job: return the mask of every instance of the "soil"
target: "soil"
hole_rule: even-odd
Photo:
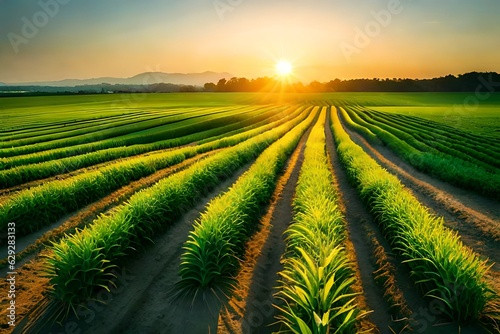
[[[49,287],[47,278],[42,277],[44,249],[18,270],[19,294],[18,325],[14,333],[96,333],[218,333],[229,334],[252,333],[269,333],[281,330],[276,321],[277,310],[272,304],[281,304],[274,296],[279,273],[282,269],[281,258],[285,250],[283,234],[293,217],[292,203],[303,157],[304,146],[310,130],[303,137],[287,163],[265,214],[260,220],[259,229],[246,245],[235,291],[226,298],[207,290],[197,298],[189,300],[175,297],[182,247],[197,219],[211,200],[229,188],[249,167],[250,163],[237,171],[234,176],[223,182],[177,222],[165,233],[156,237],[153,243],[128,259],[117,273],[117,287],[108,292],[103,290],[97,294],[97,298],[78,309],[80,317],[71,316],[59,324],[51,324],[47,321],[55,307],[46,296]],[[325,128],[327,139],[327,149],[339,194],[340,206],[345,216],[348,235],[347,246],[355,264],[359,286],[353,288],[364,294],[358,299],[361,306],[372,311],[361,326],[373,333],[405,332],[412,327],[415,332],[436,333],[483,333],[476,325],[466,328],[453,324],[445,324],[433,311],[412,282],[408,268],[392,251],[355,189],[348,181],[345,171],[340,163],[328,121]],[[441,187],[440,182],[413,170],[384,147],[372,146],[355,133],[348,131],[352,138],[385,167],[402,179],[418,198],[438,214],[446,213],[447,226],[455,225],[464,242],[485,256],[495,257],[498,247],[496,235],[500,208],[486,208],[491,204],[488,200],[458,189],[456,194],[450,186]],[[61,234],[91,221],[98,213],[109,210],[141,188],[151,185],[159,179],[194,162],[193,158],[182,163],[135,182],[82,210],[59,227],[51,227],[37,243],[34,237],[27,241],[38,245],[33,254],[43,247],[42,239],[54,233]],[[392,297],[386,294],[386,290],[374,277],[374,273],[390,265],[392,269],[387,271],[390,282],[394,287]],[[396,294],[401,312],[397,313],[391,301]],[[0,332],[9,332],[8,328],[3,327]],[[7,286],[4,281],[0,286],[2,290]]]
[[[292,202],[295,191],[295,187],[303,160],[303,154],[306,140],[309,134],[309,130],[303,137],[288,162],[284,173],[279,179],[269,207],[266,214],[261,218],[259,230],[248,244],[240,272],[237,278],[238,284],[226,308],[222,310],[219,320],[219,333],[229,334],[250,333],[268,333],[279,330],[280,327],[275,318],[277,311],[273,304],[281,304],[274,296],[278,282],[278,274],[283,268],[280,260],[285,250],[285,244],[283,234],[292,220]]]
[[[132,182],[103,198],[72,214],[67,215],[56,222],[28,235],[20,237],[16,240],[16,258],[18,267],[25,263],[30,259],[33,258],[33,254],[51,241],[57,240],[66,234],[71,233],[77,228],[82,228],[87,224],[92,222],[99,214],[110,210],[126,201],[131,195],[140,190],[151,186],[155,183],[171,174],[186,168],[211,154],[215,153],[220,150],[210,151],[191,158],[187,159],[180,163],[158,171],[151,175]],[[0,267],[3,275],[4,268]],[[5,263],[5,258],[0,263]]]
[[[484,259],[489,259],[496,264],[492,267],[496,271],[500,271],[500,230],[500,205],[494,200],[458,188],[420,172],[397,156],[386,147],[379,145],[373,145],[367,142],[363,137],[343,126],[355,143],[359,145],[383,167],[398,177],[401,181],[417,198],[421,202],[435,214],[445,218],[445,226],[458,232],[464,244],[476,251]]]
[[[394,280],[408,304],[408,310],[412,313],[409,323],[414,331],[429,333],[442,333],[446,332],[455,333],[486,333],[483,329],[476,324],[465,326],[460,326],[455,323],[448,323],[439,318],[439,314],[433,313],[429,305],[416,288],[410,277],[409,268],[401,263],[402,259],[395,255],[386,241],[358,196],[351,193],[354,189],[349,183],[343,168],[335,169],[338,176],[339,184],[341,188],[341,193],[343,197],[349,196],[351,201],[359,203],[354,211],[355,216],[364,210],[364,231],[360,229],[354,234],[373,236],[376,240],[385,250],[396,270]],[[391,171],[390,167],[395,166],[395,171],[398,171],[399,165],[395,165],[387,157],[397,158],[392,152],[383,147],[380,148],[384,151],[384,156],[376,150],[360,136],[343,125],[343,127],[354,141],[359,145],[379,163],[385,168]],[[491,201],[488,199],[483,199],[473,194],[476,202],[480,203],[484,200],[483,205]],[[500,277],[497,273],[492,273],[490,279],[498,288],[498,282],[493,281],[493,277]],[[430,210],[439,209],[439,205],[431,202]],[[441,182],[424,175],[426,179],[431,179],[431,182]],[[354,209],[350,200],[347,209]],[[332,165],[339,167],[341,162],[337,162]],[[350,222],[348,210],[345,216]],[[363,284],[367,283],[367,279],[363,279]],[[368,305],[370,305],[370,298],[368,298]],[[416,175],[417,171],[411,175]],[[459,192],[464,192],[460,188]],[[410,165],[405,167],[412,168]],[[378,328],[384,328],[379,325]],[[399,177],[399,173],[395,174]],[[366,292],[368,296],[370,292]]]
[[[383,245],[386,252],[391,252],[389,245],[386,243],[367,209],[359,197],[356,190],[349,182],[346,173],[339,160],[328,119],[328,121],[325,127],[327,147],[337,184],[339,197],[347,225],[347,230],[355,251],[364,292],[368,309],[373,311],[368,318],[378,327],[378,332],[383,333],[389,330],[389,326],[396,327],[392,320],[392,316],[389,310],[390,306],[384,299],[384,291],[381,286],[377,285],[373,277],[373,273],[376,269],[372,249],[368,239],[369,233],[375,235],[377,240]]]

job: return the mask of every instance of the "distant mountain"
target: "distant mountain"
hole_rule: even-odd
[[[42,86],[65,87],[88,85],[109,84],[113,85],[117,84],[126,85],[147,85],[159,83],[168,83],[182,85],[189,85],[202,86],[208,82],[216,82],[223,78],[229,79],[235,76],[226,72],[219,73],[208,71],[201,73],[175,73],[153,72],[147,72],[139,74],[129,78],[122,78],[104,77],[88,79],[66,79],[58,81],[38,82],[9,83],[3,85],[16,86]]]

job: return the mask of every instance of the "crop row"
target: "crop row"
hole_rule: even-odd
[[[100,122],[94,125],[81,126],[72,130],[60,129],[51,130],[41,134],[32,134],[29,137],[25,135],[12,136],[9,138],[2,138],[2,143],[0,144],[0,148],[13,148],[15,147],[33,144],[38,144],[43,142],[72,137],[110,129],[120,126],[135,124],[146,121],[159,119],[164,117],[164,115],[158,114],[140,114],[138,115],[132,115],[124,119]]]
[[[54,133],[75,130],[87,126],[92,126],[96,124],[107,123],[111,123],[132,117],[149,114],[141,111],[134,112],[130,111],[130,112],[117,115],[105,116],[89,119],[66,121],[57,121],[39,124],[40,123],[32,124],[29,126],[8,130],[1,130],[0,134],[0,138],[7,140],[12,140],[26,138],[33,136],[38,136],[50,133]]]
[[[458,138],[449,132],[440,133],[440,131],[429,126],[424,126],[420,124],[414,125],[407,119],[403,121],[398,120],[390,116],[380,112],[372,112],[365,110],[361,110],[357,112],[368,116],[365,120],[374,122],[382,123],[398,130],[406,132],[428,147],[470,162],[489,170],[495,170],[492,166],[496,168],[500,167],[500,154],[487,144],[478,142],[472,143],[462,137]]]
[[[83,229],[53,245],[51,253],[48,257],[46,270],[50,278],[50,283],[53,287],[51,296],[71,307],[92,297],[97,288],[108,285],[112,275],[110,271],[124,257],[167,228],[201,197],[216,186],[221,180],[230,176],[239,168],[253,159],[272,143],[303,122],[303,119],[296,119],[234,146],[220,151],[182,171],[165,178],[156,184],[133,195],[127,203],[120,206],[110,214],[99,217],[88,227]]]
[[[54,134],[70,134],[74,131],[77,131],[88,128],[93,128],[97,126],[118,124],[124,121],[139,119],[146,117],[153,117],[155,114],[143,112],[132,112],[127,114],[118,116],[108,117],[104,117],[89,121],[78,122],[66,124],[48,125],[46,127],[39,129],[23,129],[13,132],[0,132],[0,138],[3,142],[28,139],[31,138],[41,138],[44,136]]]
[[[499,196],[500,182],[500,174],[486,171],[485,169],[456,157],[440,152],[432,148],[428,151],[428,146],[420,142],[412,136],[401,131],[379,123],[373,123],[363,120],[358,114],[351,110],[345,107],[346,113],[340,113],[346,120],[348,115],[358,125],[366,127],[394,152],[404,160],[423,172],[465,189],[469,189],[494,198]],[[348,119],[345,124],[349,125],[350,121]]]
[[[264,108],[255,110],[248,110],[244,117],[237,115],[220,115],[220,117],[209,116],[202,119],[181,121],[171,125],[166,133],[160,133],[160,134],[148,139],[149,144],[141,144],[137,137],[144,137],[133,133],[127,138],[123,136],[116,138],[68,147],[59,148],[28,154],[4,158],[0,158],[0,168],[5,169],[26,165],[60,159],[68,158],[80,155],[88,154],[97,155],[101,152],[107,152],[102,155],[107,155],[109,151],[113,151],[112,156],[123,150],[124,156],[128,156],[185,144],[195,132],[207,132],[201,138],[232,129],[237,129],[243,124],[248,124],[249,118],[254,120],[271,115],[271,112],[267,109]],[[73,165],[70,161],[68,165]]]
[[[4,203],[0,203],[0,227],[5,228],[9,222],[15,221],[18,235],[23,235],[29,233],[53,222],[67,214],[88,204],[133,181],[149,175],[160,169],[168,167],[201,153],[237,144],[254,136],[264,131],[268,131],[282,122],[276,121],[267,125],[225,138],[199,145],[186,147],[162,153],[126,160],[100,169],[96,171],[79,175],[63,180],[56,180],[34,188],[21,191]],[[306,116],[307,111],[284,124],[290,127],[300,121]]]
[[[119,116],[126,114],[144,110],[164,110],[169,109],[175,106],[167,102],[148,104],[147,101],[133,101],[126,99],[122,96],[115,95],[111,96],[99,95],[89,95],[87,96],[51,96],[29,97],[20,99],[16,97],[8,98],[2,98],[2,113],[5,117],[0,127],[0,131],[8,133],[16,133],[20,131],[30,129],[35,130],[44,128],[48,126],[83,123],[88,121],[88,124],[100,119]],[[159,101],[154,96],[151,100]]]
[[[108,147],[113,147],[138,143],[152,142],[167,135],[173,124],[183,121],[194,123],[212,118],[218,114],[225,114],[234,115],[242,112],[218,108],[220,109],[202,109],[200,110],[174,114],[133,124],[114,127],[110,129],[76,136],[68,138],[59,139],[17,147],[0,149],[0,157],[8,157],[32,153],[58,148],[62,148],[105,140],[108,139]]]
[[[441,134],[449,137],[454,139],[463,140],[468,143],[477,144],[480,146],[487,146],[494,148],[496,144],[500,143],[500,139],[497,139],[483,135],[473,133],[461,130],[452,126],[426,119],[418,117],[408,115],[380,112],[381,115],[384,115],[392,119],[396,119],[416,125],[419,125],[425,128],[429,128],[435,130],[437,134]]]
[[[229,132],[235,134],[262,125],[262,122],[257,122],[261,117],[270,116],[266,113],[251,117],[240,122],[232,123],[211,129],[209,125],[214,123],[215,119],[193,125],[185,125],[178,131],[195,131],[199,129],[204,130],[199,132],[171,139],[163,140],[151,144],[135,145],[131,146],[107,149],[75,156],[34,164],[26,165],[0,171],[0,188],[6,188],[22,184],[31,181],[45,178],[69,172],[86,167],[120,158],[128,157],[154,151],[183,145],[202,140],[210,141],[221,138],[226,134],[230,136]],[[271,116],[264,120],[275,119],[276,114],[284,116],[283,123],[288,116],[286,112],[278,113],[275,109]],[[227,117],[221,120],[217,120],[218,123],[227,124]],[[172,128],[170,132],[170,136],[174,135],[176,129]],[[250,122],[255,122],[252,125],[246,126]],[[296,109],[296,113],[301,112]]]
[[[381,112],[380,116],[391,118],[395,120],[399,120],[413,126],[419,126],[424,129],[433,131],[432,133],[439,136],[444,139],[452,139],[463,143],[467,145],[473,145],[473,147],[484,148],[489,148],[498,151],[498,147],[497,146],[500,140],[483,135],[475,134],[457,129],[453,127],[429,120],[413,116],[396,114],[390,114]]]
[[[464,246],[457,235],[443,226],[443,219],[432,215],[400,182],[397,178],[382,168],[357,145],[351,140],[339,121],[337,113],[332,112],[332,126],[339,156],[347,171],[349,177],[372,212],[386,238],[394,249],[410,267],[412,276],[426,297],[433,299],[440,309],[442,315],[454,320],[465,322],[478,319],[484,316],[487,305],[498,297],[485,278],[489,268],[487,262],[482,260],[470,249]]]
[[[263,206],[268,203],[274,190],[278,175],[282,169],[288,157],[297,145],[300,139],[317,115],[317,108],[305,121],[277,141],[263,152],[249,170],[224,194],[211,201],[206,210],[195,224],[194,228],[184,246],[184,252],[181,257],[180,273],[181,279],[179,286],[184,292],[196,294],[197,290],[210,289],[226,292],[232,288],[233,278],[237,271],[245,244],[256,229]]]
[[[366,126],[360,125],[366,123],[355,113],[348,114],[344,108],[338,108],[343,120],[349,128],[359,133],[366,139],[372,143],[381,143],[376,134],[375,134]]]
[[[285,305],[279,308],[281,313],[278,319],[292,333],[353,333],[358,319],[363,315],[356,304],[356,298],[351,288],[355,278],[343,244],[346,237],[343,216],[337,202],[337,193],[333,186],[333,177],[326,152],[325,141],[325,125],[326,107],[314,127],[306,144],[303,164],[300,172],[293,204],[294,217],[293,222],[286,231],[286,253],[284,259],[284,269],[280,274],[281,278],[278,295]]]

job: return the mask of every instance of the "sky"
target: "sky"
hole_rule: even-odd
[[[130,77],[140,73],[153,71],[190,73],[207,71],[228,72],[236,76],[251,78],[275,75],[275,63],[282,59],[292,62],[294,79],[307,83],[314,80],[323,82],[335,79],[366,78],[428,78],[474,71],[500,71],[500,0],[208,0],[0,0],[0,82],[10,83],[105,77]]]

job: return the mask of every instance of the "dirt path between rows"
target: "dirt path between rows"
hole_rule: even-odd
[[[500,272],[500,213],[500,206],[498,202],[450,185],[418,171],[413,167],[405,162],[386,147],[370,144],[362,136],[346,127],[343,123],[344,128],[355,143],[359,145],[383,167],[398,177],[405,186],[411,190],[417,199],[437,215],[444,217],[446,226],[458,232],[464,244],[472,248],[484,258],[488,258],[495,263],[493,269]]]
[[[154,239],[154,244],[143,251],[127,259],[125,268],[120,271],[119,280],[121,284],[116,293],[107,293],[106,297],[101,299],[108,305],[91,302],[86,306],[90,309],[79,319],[74,316],[69,317],[62,325],[55,325],[51,328],[45,328],[43,332],[59,333],[67,326],[80,330],[84,333],[207,333],[211,327],[214,334],[217,326],[218,311],[216,301],[207,301],[213,307],[211,311],[203,304],[193,306],[190,303],[172,300],[172,293],[175,283],[179,280],[178,271],[183,244],[187,239],[194,220],[198,218],[205,207],[213,198],[225,191],[250,167],[250,163],[240,169],[231,177],[218,186],[192,209],[188,212],[164,234]]]
[[[44,304],[45,296],[48,290],[48,279],[43,276],[44,256],[48,251],[44,249],[49,240],[56,240],[66,234],[71,233],[77,228],[82,228],[93,221],[99,214],[104,213],[123,203],[136,192],[152,185],[162,178],[186,168],[197,161],[204,158],[212,152],[207,153],[191,158],[171,167],[161,170],[150,176],[131,183],[115,192],[72,215],[69,219],[61,220],[56,227],[52,226],[38,238],[39,234],[33,234],[17,240],[20,245],[28,243],[27,239],[36,240],[22,251],[18,251],[16,259],[17,276],[16,281],[16,289],[20,292],[16,294],[17,308],[16,307],[17,323],[21,323],[26,315],[35,310],[40,303]],[[1,298],[0,304],[5,306],[8,301],[6,292]],[[0,291],[7,291],[7,286],[5,281],[0,284]],[[1,270],[4,276],[7,270],[3,266]],[[1,309],[0,316],[4,316],[5,310]],[[32,317],[27,318],[25,322],[30,322]]]
[[[232,297],[222,311],[219,320],[218,333],[225,334],[258,333],[271,333],[275,331],[279,331],[280,327],[275,317],[279,313],[273,304],[282,304],[273,296],[276,291],[278,274],[283,268],[280,260],[285,250],[285,244],[283,234],[292,220],[292,202],[301,166],[303,161],[305,144],[312,128],[313,124],[304,135],[286,164],[284,173],[279,179],[266,214],[261,218],[259,230],[248,243],[240,271],[237,277],[238,284]]]
[[[431,309],[428,303],[417,289],[410,277],[410,272],[408,266],[402,264],[402,259],[394,254],[390,246],[382,234],[377,224],[360,198],[355,188],[350,184],[345,170],[340,162],[330,128],[325,129],[327,136],[327,146],[335,174],[341,200],[348,228],[349,236],[354,246],[367,303],[370,309],[375,310],[369,316],[377,326],[380,333],[399,332],[410,332],[412,327],[414,332],[437,333],[453,333],[472,334],[485,333],[482,329],[475,325],[459,327],[456,323],[442,323],[440,315]],[[389,292],[374,281],[374,271],[379,269],[375,261],[380,259],[380,254],[374,253],[372,237],[388,259],[386,265],[391,265],[394,269],[391,279],[393,285],[397,288],[399,296],[388,296],[384,300],[384,293]],[[395,317],[388,309],[395,307],[385,300],[398,297],[398,302],[407,304],[394,306],[402,310],[403,315],[408,313],[408,319]]]
[[[358,261],[359,272],[368,308],[374,312],[368,316],[376,326],[380,334],[388,331],[390,327],[396,328],[397,324],[393,322],[391,313],[389,312],[390,306],[384,299],[384,292],[381,286],[377,285],[373,277],[373,272],[377,269],[374,262],[373,251],[368,238],[369,233],[373,234],[379,242],[384,248],[385,252],[390,254],[392,252],[390,247],[385,241],[372,217],[359,197],[355,188],[350,185],[347,175],[339,159],[330,126],[330,112],[325,126],[327,149],[333,169],[337,185],[339,197],[339,201],[347,223],[347,229],[349,237],[354,247],[357,263]],[[417,295],[411,290],[406,290],[405,294],[412,299],[416,299]],[[397,279],[398,282],[408,283],[408,281],[405,276],[401,275]],[[392,259],[393,264],[396,264],[396,260]]]

